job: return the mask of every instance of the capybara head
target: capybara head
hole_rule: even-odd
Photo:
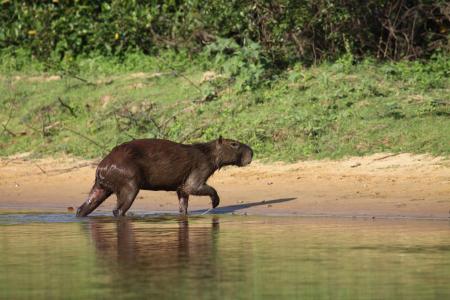
[[[228,165],[247,166],[252,160],[253,154],[253,150],[247,145],[234,140],[229,139],[225,139],[221,137],[215,141],[217,159],[222,166]]]

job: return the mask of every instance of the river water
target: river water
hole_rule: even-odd
[[[192,216],[187,219],[170,216],[145,215],[118,219],[107,216],[96,216],[80,220],[68,214],[37,214],[9,215],[0,215],[0,299],[312,299],[450,299],[450,222],[440,220],[398,220],[290,217],[216,216]]]

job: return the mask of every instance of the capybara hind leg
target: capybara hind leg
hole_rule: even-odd
[[[179,210],[180,214],[184,215],[188,215],[187,214],[189,195],[184,192],[180,190],[177,190],[177,194],[179,201]]]
[[[139,188],[138,188],[134,185],[131,185],[131,184],[124,187],[117,193],[117,207],[113,211],[114,216],[125,216],[126,213],[131,206],[135,199],[139,191]]]
[[[97,185],[94,185],[91,190],[88,196],[88,199],[78,208],[77,213],[77,217],[83,217],[88,215],[93,211],[105,200],[110,196],[112,192]]]

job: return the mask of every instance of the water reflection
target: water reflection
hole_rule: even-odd
[[[114,222],[92,219],[87,225],[87,232],[92,241],[96,251],[96,256],[103,267],[110,270],[106,272],[111,275],[111,286],[120,289],[120,295],[135,294],[138,290],[140,295],[154,296],[163,295],[183,295],[182,291],[174,288],[178,286],[191,285],[193,281],[198,289],[204,289],[203,283],[197,279],[216,277],[217,273],[216,265],[217,255],[217,239],[220,228],[219,218],[213,216],[208,227],[205,223],[197,224],[191,224],[187,218],[182,218],[165,222],[155,222],[155,220],[142,220],[138,221],[127,218],[121,218]],[[195,279],[191,282],[187,282],[186,279]]]
[[[334,219],[330,218],[297,218],[217,216],[201,216],[182,219],[173,216],[159,217],[153,215],[118,219],[102,216],[67,222],[65,216],[49,215],[24,217],[7,216],[5,225],[0,226],[0,299],[220,299],[449,299],[450,263],[450,228],[447,222]]]
[[[401,271],[405,269],[412,270],[423,255],[429,255],[438,249],[446,251],[447,244],[441,241],[437,244],[430,236],[417,244],[416,235],[403,231],[404,227],[396,228],[394,236],[384,224],[372,225],[350,220],[338,223],[324,221],[292,220],[285,223],[279,219],[257,220],[241,219],[237,222],[225,223],[221,231],[219,216],[210,219],[201,217],[186,219],[167,218],[117,219],[92,219],[87,223],[86,232],[94,247],[98,266],[108,277],[107,285],[116,297],[186,298],[190,299],[227,297],[231,299],[259,297],[296,298],[302,296],[338,298],[343,295],[351,295],[364,298],[380,295],[386,296],[396,291],[395,286],[414,286],[414,282],[449,276],[441,266],[438,271],[432,261],[421,261],[422,274]],[[436,281],[433,288],[422,288],[414,290],[403,289],[401,295],[418,295],[428,298],[435,288],[443,290],[441,283]],[[371,280],[376,280],[378,285],[391,288],[380,291],[371,288]],[[436,252],[436,257],[448,263],[446,256]],[[330,280],[334,281],[335,291],[329,284]]]

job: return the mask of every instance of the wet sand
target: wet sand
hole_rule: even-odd
[[[400,154],[396,155],[382,153],[364,157],[357,157],[336,161],[325,160],[317,161],[303,161],[293,164],[264,164],[256,162],[245,168],[230,167],[219,171],[208,182],[218,190],[222,202],[215,213],[225,213],[267,215],[325,216],[407,218],[450,218],[450,160],[442,158],[423,155]],[[84,201],[93,182],[95,171],[95,161],[83,161],[67,157],[35,160],[27,159],[25,155],[0,159],[0,211],[47,211],[64,212],[70,207],[76,208]],[[177,198],[174,192],[141,191],[129,212],[177,212],[178,208]],[[189,208],[190,212],[199,213],[210,207],[208,197],[191,197]],[[115,196],[111,196],[99,207],[98,211],[110,212],[116,203]]]

